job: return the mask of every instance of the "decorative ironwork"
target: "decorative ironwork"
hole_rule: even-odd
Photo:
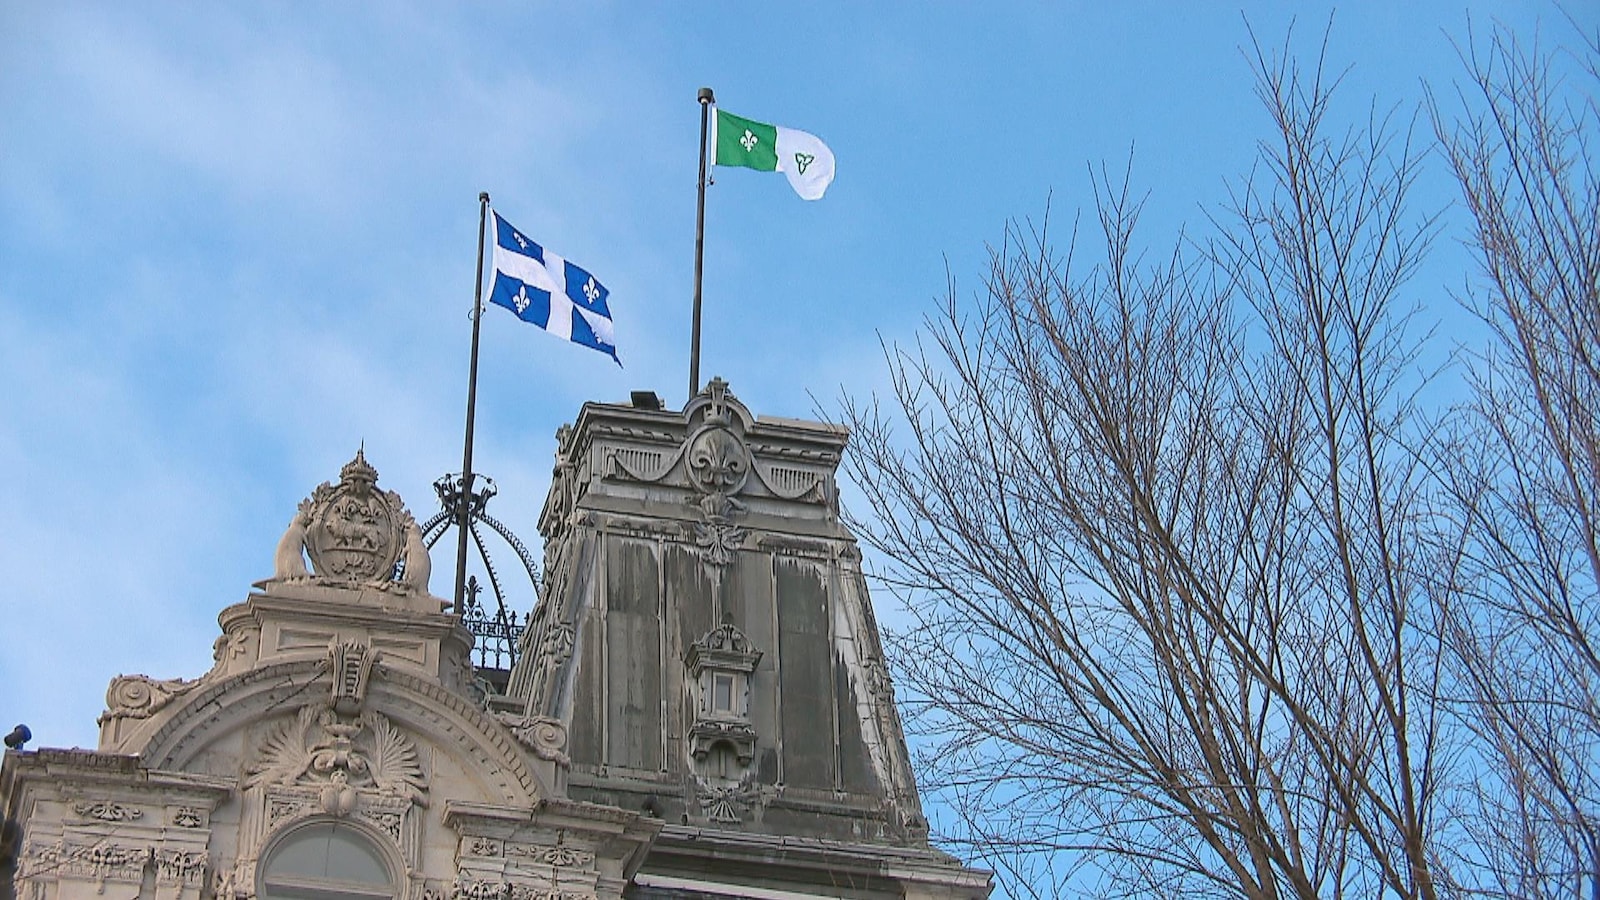
[[[527,625],[528,614],[519,615],[508,601],[511,592],[522,593],[521,579],[507,580],[500,572],[488,547],[485,530],[492,532],[512,550],[526,575],[530,609],[536,596],[539,582],[539,567],[528,549],[511,529],[487,513],[486,506],[497,490],[493,480],[474,472],[475,490],[464,493],[460,474],[445,475],[433,483],[442,508],[424,523],[421,529],[428,548],[434,546],[460,522],[460,503],[467,503],[470,542],[494,600],[492,608],[481,598],[485,585],[476,575],[468,577],[466,595],[458,612],[464,625],[475,637],[473,661],[480,678],[496,691],[503,693],[516,659],[521,636]]]
[[[462,614],[462,622],[475,637],[474,661],[477,668],[509,672],[515,663],[518,644],[527,623],[527,615],[520,617],[515,611],[508,611],[503,604],[499,604],[492,616],[478,598],[483,588],[475,575],[468,577],[466,607]]]

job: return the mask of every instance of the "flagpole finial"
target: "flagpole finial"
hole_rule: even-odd
[[[702,104],[711,104],[715,102],[713,90],[709,87],[701,87],[698,92],[698,101]]]
[[[489,203],[490,199],[488,192],[480,192],[479,197],[480,203],[485,204]]]

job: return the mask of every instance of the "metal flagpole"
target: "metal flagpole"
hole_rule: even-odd
[[[464,613],[467,556],[473,483],[472,460],[476,386],[479,352],[480,321],[482,310],[482,274],[487,213],[490,199],[486,191],[479,194],[480,208],[480,225],[478,239],[478,251],[472,320],[472,333],[463,464],[460,488],[457,497],[458,548],[453,608],[458,617]]]
[[[710,87],[702,87],[697,94],[701,107],[700,146],[694,282],[689,388],[689,400],[697,395],[699,386],[699,369],[705,205],[705,190],[707,182],[707,148],[709,109],[714,102],[714,94]]]

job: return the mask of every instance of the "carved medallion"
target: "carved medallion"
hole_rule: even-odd
[[[695,487],[710,497],[726,498],[739,492],[744,486],[750,472],[750,456],[741,439],[725,426],[711,426],[700,431],[690,440],[687,458],[688,467]]]
[[[315,574],[327,578],[356,582],[387,580],[392,573],[402,547],[402,505],[397,495],[376,489],[378,474],[365,460],[364,451],[358,450],[356,457],[341,469],[341,480],[337,486],[322,485],[314,492],[308,512],[305,545]]]

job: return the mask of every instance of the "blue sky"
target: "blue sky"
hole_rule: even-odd
[[[43,746],[93,746],[106,683],[119,672],[194,678],[209,668],[216,613],[270,574],[273,547],[299,501],[365,444],[368,458],[421,519],[435,510],[431,480],[459,468],[479,190],[519,229],[597,274],[608,285],[625,369],[490,310],[484,322],[476,463],[501,489],[490,510],[535,545],[556,430],[585,400],[623,401],[631,389],[654,389],[674,408],[686,399],[700,85],[711,85],[728,111],[818,133],[836,152],[839,176],[823,201],[801,202],[780,176],[721,169],[708,195],[702,379],[721,374],[758,414],[802,417],[885,383],[879,340],[909,340],[951,276],[969,292],[1008,219],[1041,215],[1049,201],[1060,232],[1090,200],[1089,165],[1132,166],[1134,186],[1150,193],[1145,239],[1169,247],[1181,223],[1201,231],[1268,132],[1243,53],[1251,29],[1275,49],[1295,19],[1292,47],[1314,54],[1332,9],[1327,3],[1230,5],[1205,3],[979,3],[87,4],[0,2],[0,473],[0,725],[27,721]],[[1328,59],[1347,73],[1342,111],[1363,120],[1369,104],[1414,111],[1426,78],[1444,89],[1462,74],[1450,39],[1463,40],[1469,9],[1459,2],[1342,3],[1333,19]],[[1457,317],[1445,293],[1471,277],[1453,212],[1428,269],[1413,282],[1418,300],[1449,329]],[[1554,5],[1474,3],[1472,20],[1565,33]],[[1455,198],[1436,165],[1419,187],[1421,203],[1445,208]],[[437,553],[433,591],[447,595],[450,559]],[[1575,3],[1571,11],[1592,30],[1596,9]]]

